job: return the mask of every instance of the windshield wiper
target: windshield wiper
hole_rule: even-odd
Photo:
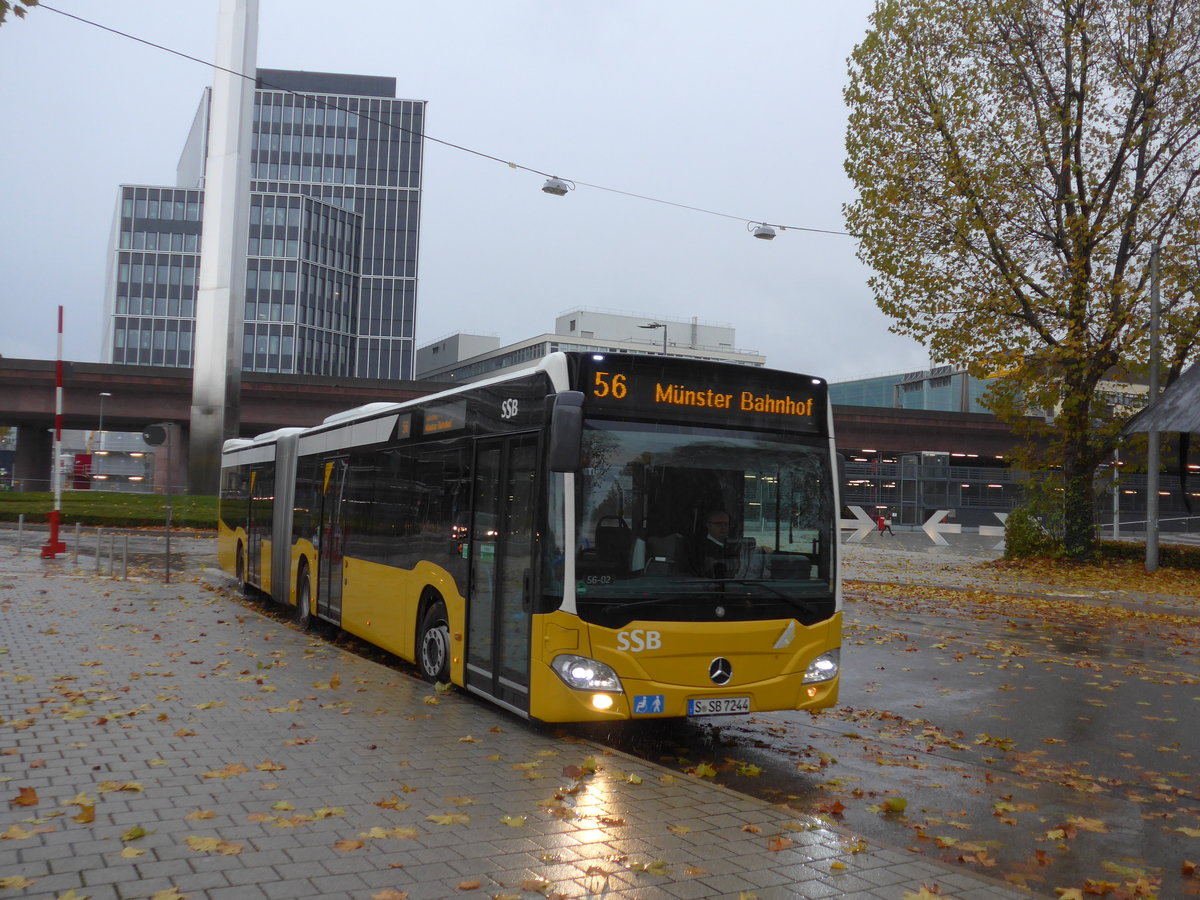
[[[809,602],[789,595],[762,580],[729,579],[731,582],[745,586],[755,586],[763,588],[779,599],[797,609],[812,615],[818,615],[821,611]]]
[[[618,611],[639,608],[676,601],[681,599],[704,600],[713,599],[719,603],[729,597],[719,589],[726,584],[736,584],[763,588],[776,598],[801,611],[815,616],[820,614],[821,610],[807,601],[789,595],[764,581],[736,579],[721,579],[717,580],[699,579],[688,584],[716,584],[716,588],[710,588],[702,592],[674,594],[626,603],[610,603],[601,610],[606,614]],[[603,601],[591,600],[598,603]]]
[[[633,609],[665,603],[674,602],[683,599],[696,599],[694,594],[688,593],[662,596],[654,598],[632,602],[624,603],[611,603],[602,609],[602,613],[606,614],[621,610]]]

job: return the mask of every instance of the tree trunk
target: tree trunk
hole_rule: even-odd
[[[1077,377],[1066,379],[1063,405],[1056,426],[1060,429],[1063,472],[1064,476],[1063,519],[1063,537],[1065,554],[1069,559],[1080,561],[1094,559],[1097,546],[1094,525],[1093,479],[1098,457],[1092,445],[1092,433],[1093,421],[1091,403],[1097,378],[1083,366],[1069,367]]]
[[[1064,466],[1064,504],[1063,509],[1064,547],[1067,558],[1078,561],[1085,561],[1094,558],[1097,546],[1094,525],[1093,470],[1079,459]]]

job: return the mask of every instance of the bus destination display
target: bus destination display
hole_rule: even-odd
[[[826,383],[821,380],[799,375],[791,376],[772,371],[739,366],[736,371],[720,370],[721,381],[713,382],[714,370],[708,367],[694,368],[686,365],[636,364],[627,359],[591,359],[581,368],[579,388],[587,397],[586,406],[593,413],[722,424],[741,424],[752,427],[820,433],[825,425]]]

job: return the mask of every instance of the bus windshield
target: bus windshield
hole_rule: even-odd
[[[582,619],[615,628],[635,619],[703,621],[794,618],[807,625],[828,618],[835,610],[832,472],[828,445],[816,438],[690,426],[596,420],[585,422],[582,470],[576,479],[576,604]]]

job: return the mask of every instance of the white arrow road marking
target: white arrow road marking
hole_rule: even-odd
[[[950,510],[938,510],[921,526],[936,546],[949,546],[942,534],[961,534],[962,528],[961,524],[943,523],[943,519],[949,514]]]
[[[840,519],[840,526],[841,530],[855,529],[853,533],[845,539],[845,543],[855,543],[860,542],[877,527],[875,522],[861,507],[852,506],[848,508],[855,518],[851,519]]]
[[[993,513],[1000,521],[1002,525],[996,526],[979,526],[979,534],[982,536],[995,536],[1004,537],[1006,528],[1006,520],[1009,514],[1007,513]],[[1004,550],[1004,541],[1002,540],[992,549],[999,550]]]

